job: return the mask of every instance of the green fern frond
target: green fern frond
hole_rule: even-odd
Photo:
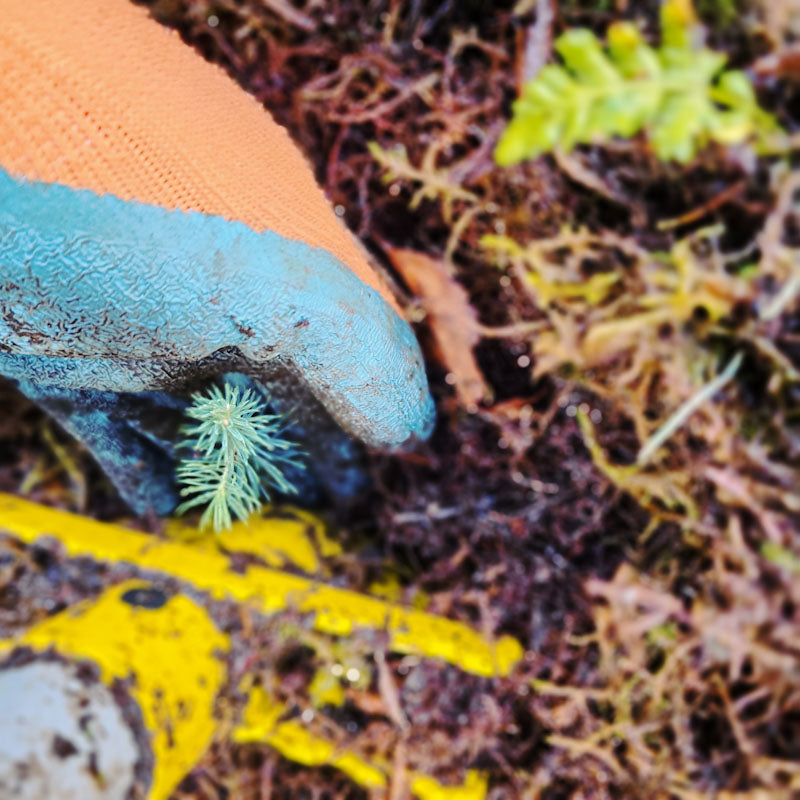
[[[694,15],[689,0],[667,0],[662,7],[662,44],[657,50],[645,42],[637,28],[629,22],[615,23],[608,28],[606,48],[588,29],[573,29],[563,34],[554,45],[564,64],[548,64],[524,89],[521,97],[514,104],[512,119],[501,137],[494,156],[499,165],[506,166],[556,150],[568,152],[579,143],[601,143],[617,136],[628,138],[645,129],[658,158],[687,163],[708,140],[732,145],[780,131],[774,118],[759,107],[750,80],[740,71],[723,71],[726,55],[694,44]]]
[[[179,514],[196,507],[206,506],[200,521],[201,529],[211,525],[216,531],[232,526],[232,515],[244,521],[260,507],[262,498],[269,499],[269,487],[286,494],[294,494],[298,491],[285,475],[286,467],[303,468],[302,453],[297,445],[281,436],[285,423],[284,417],[266,413],[266,400],[248,389],[241,392],[239,387],[226,383],[223,389],[214,385],[207,394],[192,394],[193,403],[185,413],[197,424],[185,426],[182,430],[186,438],[179,447],[192,450],[192,456],[182,459],[176,470],[181,496],[189,498],[177,508]]]

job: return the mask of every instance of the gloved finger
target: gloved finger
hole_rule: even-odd
[[[4,119],[0,147],[4,298],[4,369],[19,369],[25,358],[51,358],[59,385],[119,391],[166,388],[176,372],[222,348],[237,348],[256,369],[278,359],[291,366],[338,422],[370,444],[393,446],[430,429],[432,406],[417,345],[391,296],[327,204],[301,154],[255,101],[126,0],[0,0],[0,118]]]
[[[412,436],[425,436],[432,413],[419,347],[408,324],[382,298],[326,250],[209,215],[187,214],[62,186],[15,180],[0,172],[0,272],[5,290],[0,334],[7,350],[0,357],[6,375],[31,378],[29,357],[42,357],[45,374],[34,378],[40,385],[120,391],[140,391],[184,384],[192,378],[192,368],[222,349],[236,350],[248,361],[248,371],[266,375],[278,365],[295,373],[342,426],[372,446],[397,447]],[[28,357],[21,367],[18,356]]]
[[[18,388],[87,448],[124,500],[137,514],[152,512],[163,516],[174,509],[179,499],[171,458],[165,458],[165,454],[174,456],[172,449],[174,438],[183,419],[185,402],[162,393],[150,393],[138,395],[93,390],[44,387],[23,379],[16,382]]]

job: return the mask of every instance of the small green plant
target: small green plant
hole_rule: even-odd
[[[191,450],[192,455],[181,460],[176,471],[181,496],[189,498],[177,508],[179,514],[199,506],[206,506],[200,521],[201,529],[212,525],[215,531],[231,527],[233,515],[244,521],[260,507],[262,498],[269,499],[269,487],[290,495],[298,492],[285,475],[286,467],[303,468],[302,452],[295,443],[281,437],[285,424],[285,417],[266,413],[266,398],[246,389],[226,383],[223,389],[215,385],[206,394],[196,393],[192,395],[193,404],[186,411],[187,416],[197,423],[182,428],[185,438],[180,447]]]
[[[645,42],[639,30],[630,22],[619,22],[608,27],[606,48],[589,29],[571,29],[558,38],[554,46],[564,63],[547,65],[525,86],[520,98],[515,102],[512,119],[500,139],[494,158],[505,167],[556,149],[567,153],[578,143],[601,143],[615,136],[630,138],[645,129],[655,153],[663,161],[689,162],[700,147],[710,141],[729,145],[766,137],[780,130],[774,118],[759,107],[751,84],[744,72],[724,69],[726,55],[697,44],[695,16],[690,0],[665,0],[661,12],[662,42],[658,50]]]

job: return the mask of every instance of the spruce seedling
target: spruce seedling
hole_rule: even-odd
[[[206,506],[200,521],[201,530],[211,525],[215,531],[231,527],[233,515],[245,522],[260,506],[263,498],[268,500],[270,487],[285,494],[297,494],[297,489],[285,475],[287,467],[303,469],[302,452],[294,442],[281,437],[286,421],[284,416],[267,413],[267,399],[251,390],[225,383],[224,388],[215,385],[206,393],[194,393],[186,415],[197,423],[182,427],[185,440],[178,446],[192,451],[192,455],[182,459],[176,470],[181,496],[187,498],[177,509],[178,514],[199,506]]]

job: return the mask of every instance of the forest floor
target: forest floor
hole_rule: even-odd
[[[800,795],[800,178],[791,155],[757,157],[746,147],[705,146],[688,165],[660,162],[641,136],[500,168],[492,157],[518,89],[553,57],[552,42],[564,30],[586,26],[601,36],[612,21],[630,18],[658,42],[659,3],[455,0],[333,0],[295,5],[286,0],[153,0],[151,10],[262,101],[308,156],[331,202],[391,281],[420,337],[438,410],[438,425],[430,441],[403,455],[369,454],[374,489],[356,508],[327,512],[349,553],[331,566],[341,586],[374,591],[468,623],[490,636],[511,635],[527,649],[522,665],[507,679],[470,678],[454,668],[387,657],[399,707],[387,712],[368,644],[346,645],[373,677],[340,704],[320,709],[338,741],[393,762],[457,785],[469,768],[487,774],[490,798],[630,798],[787,797]],[[0,489],[109,520],[126,513],[89,459],[11,389],[0,385]],[[751,5],[709,0],[697,5],[707,42],[750,76],[762,103],[789,133],[800,128],[800,17],[789,1]],[[297,767],[262,745],[219,746],[180,787],[180,798],[361,797],[365,792],[335,770]],[[16,589],[0,582],[0,614],[9,610],[58,579],[61,606],[91,591],[69,569],[59,573],[31,559],[15,573]],[[279,669],[288,701],[306,702],[318,655],[312,646],[282,643]],[[656,449],[645,444],[693,397],[703,399]],[[734,361],[728,381],[713,382]],[[391,797],[407,796],[398,782]]]

